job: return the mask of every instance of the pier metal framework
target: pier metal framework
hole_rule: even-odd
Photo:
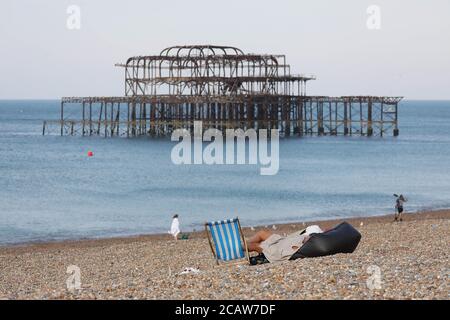
[[[363,135],[367,136],[391,134],[398,135],[398,104],[402,97],[348,96],[339,97],[313,96],[306,95],[306,83],[316,78],[311,75],[293,75],[284,55],[264,54],[248,54],[234,47],[204,45],[200,46],[177,46],[166,48],[158,55],[130,57],[125,64],[115,64],[125,70],[125,95],[120,97],[62,97],[60,119],[44,121],[42,134],[58,133],[62,135],[101,135],[106,137],[119,136],[129,137],[146,135],[153,136],[169,135],[176,129],[182,128],[192,131],[194,121],[202,121],[203,128],[230,129],[278,129],[281,136],[324,135]]]

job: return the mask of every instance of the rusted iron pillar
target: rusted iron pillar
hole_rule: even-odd
[[[373,135],[373,131],[372,114],[372,106],[373,108],[372,102],[372,98],[369,98],[368,102],[367,113],[367,136],[371,136]]]
[[[93,131],[92,126],[92,101],[90,101],[89,104],[89,135],[91,136]]]
[[[61,101],[60,112],[60,118],[61,124],[60,131],[60,135],[63,136],[64,122],[64,103],[65,102]]]
[[[398,102],[396,102],[394,106],[395,110],[394,111],[394,125],[393,134],[395,137],[399,135],[398,120]]]
[[[383,102],[382,100],[380,108],[380,123],[379,128],[380,132],[380,136],[383,136],[384,126],[384,113],[383,106],[384,108]]]
[[[318,129],[318,135],[324,135],[324,122],[323,124],[324,119],[323,108],[323,104],[322,100],[321,100],[317,102],[317,111]]]
[[[348,104],[347,100],[344,100],[344,127],[343,131],[344,135],[348,135],[349,134],[348,117]]]
[[[85,134],[85,103],[83,100],[82,105],[82,136],[86,135]]]
[[[283,98],[283,107],[285,110],[285,136],[290,136],[291,130],[291,106],[288,102],[287,98]]]
[[[108,124],[107,115],[107,102],[105,102],[104,107],[104,122],[103,120],[104,126],[104,135],[106,139],[107,136],[107,122]]]
[[[101,101],[100,108],[99,117],[97,129],[97,135],[100,135],[101,121],[102,121],[103,107],[104,103],[102,102]]]
[[[126,133],[128,138],[130,135],[130,104],[128,101],[127,106],[127,133]]]
[[[350,98],[348,101],[348,111],[349,109],[348,117],[349,121],[348,119],[349,125],[349,133],[351,136],[353,132],[352,127],[353,129],[352,111],[352,101]]]

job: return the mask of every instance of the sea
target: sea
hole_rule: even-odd
[[[275,175],[260,175],[260,165],[175,165],[171,159],[171,151],[176,143],[167,138],[118,138],[42,135],[42,120],[59,119],[59,100],[0,100],[0,245],[12,245],[25,243],[127,236],[168,232],[173,214],[179,214],[182,231],[202,230],[205,222],[238,216],[243,226],[269,225],[273,224],[389,214],[394,212],[394,193],[406,195],[405,212],[412,212],[433,209],[450,208],[450,101],[402,101],[399,106],[399,136],[371,137],[317,136],[281,139],[279,146],[279,172]],[[92,151],[94,156],[88,157],[88,151]]]

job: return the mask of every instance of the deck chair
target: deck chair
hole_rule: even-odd
[[[246,261],[249,263],[249,257],[247,245],[240,226],[239,219],[237,218],[205,223],[205,228],[211,249],[218,265],[222,263],[240,263]]]

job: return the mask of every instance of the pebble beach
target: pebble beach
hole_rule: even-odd
[[[7,299],[446,299],[450,297],[449,284],[450,210],[440,210],[405,215],[403,222],[393,222],[392,216],[345,219],[362,233],[362,240],[354,253],[252,266],[245,264],[216,266],[214,259],[204,232],[189,233],[189,239],[175,241],[168,235],[146,235],[135,237],[43,243],[0,247],[0,299]],[[274,233],[285,234],[301,229],[308,225],[317,224],[323,228],[329,228],[344,220],[316,221],[269,226]],[[79,284],[75,287],[66,284],[73,283],[71,275],[72,270],[79,270]],[[244,235],[249,236],[265,227],[244,228]]]

